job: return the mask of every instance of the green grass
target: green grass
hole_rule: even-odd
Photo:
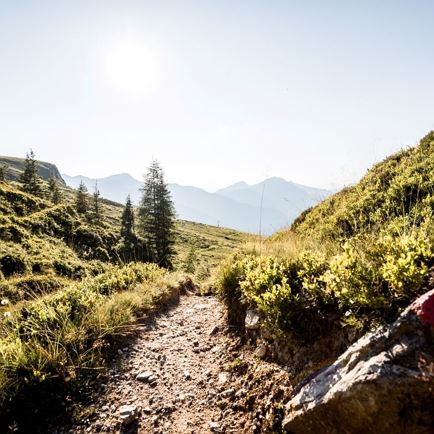
[[[131,331],[131,325],[154,307],[160,305],[179,293],[175,277],[153,264],[130,264],[123,267],[114,267],[99,276],[73,283],[57,291],[14,306],[7,304],[2,306],[2,318],[0,322],[0,403],[4,404],[16,396],[50,381],[69,383],[73,381],[79,383],[103,368],[109,347],[116,348],[116,340]]]
[[[180,220],[176,223],[176,244],[175,246],[177,255],[175,261],[175,268],[179,270],[184,270],[188,261],[188,256],[192,249],[195,253],[194,270],[193,274],[200,279],[206,279],[219,264],[220,262],[246,241],[253,237],[248,234],[239,232],[235,230],[206,225],[204,224]]]

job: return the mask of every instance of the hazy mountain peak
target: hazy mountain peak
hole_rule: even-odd
[[[219,192],[222,190],[229,191],[238,190],[251,187],[250,186],[250,185],[243,181],[240,181],[223,188],[218,190],[217,192]]]
[[[296,184],[279,177],[273,177],[254,185],[250,185],[243,181],[235,183],[214,193],[210,193],[198,187],[175,184],[168,184],[174,201],[177,214],[179,218],[203,223],[228,227],[248,232],[257,232],[259,227],[259,220],[261,216],[263,234],[269,234],[290,224],[300,212],[324,199],[328,192]],[[132,202],[137,204],[141,196],[140,189],[143,183],[127,173],[123,173],[97,179],[98,188],[104,197],[124,204],[126,196],[130,194]],[[77,188],[82,179],[91,192],[94,187],[96,179],[79,175],[74,177],[63,175],[66,183],[72,187]],[[265,189],[261,188],[265,182]]]
[[[270,177],[261,182],[255,185],[272,184],[277,184],[275,185],[284,184],[290,184],[294,185],[294,183],[290,181],[288,181],[281,177]]]

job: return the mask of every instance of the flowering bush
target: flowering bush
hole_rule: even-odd
[[[279,334],[289,332],[304,339],[311,339],[315,333],[321,334],[323,326],[335,321],[360,327],[373,321],[389,320],[423,290],[423,282],[434,262],[434,251],[425,231],[421,229],[415,229],[402,235],[390,235],[391,229],[386,227],[381,235],[368,235],[354,237],[343,244],[341,251],[329,256],[305,251],[294,257],[285,259],[272,256],[257,256],[251,255],[228,262],[220,272],[219,288],[221,294],[226,294],[226,303],[233,303],[234,299],[230,297],[231,293],[257,309],[262,313],[265,325],[272,331]]]

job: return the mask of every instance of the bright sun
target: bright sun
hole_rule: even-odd
[[[142,95],[154,92],[158,87],[158,72],[157,63],[155,57],[151,51],[137,41],[128,39],[121,42],[114,44],[112,48],[108,51],[106,59],[106,69],[109,81],[115,89],[124,94],[131,95]]]

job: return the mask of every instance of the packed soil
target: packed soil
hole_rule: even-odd
[[[182,296],[178,305],[141,326],[138,338],[130,345],[119,351],[119,356],[110,369],[109,374],[96,390],[92,405],[87,407],[80,422],[71,427],[56,429],[56,432],[83,433],[177,433],[181,434],[281,432],[282,404],[290,389],[287,373],[278,365],[261,360],[254,353],[255,348],[247,349],[226,325],[224,308],[216,298],[191,294]]]

